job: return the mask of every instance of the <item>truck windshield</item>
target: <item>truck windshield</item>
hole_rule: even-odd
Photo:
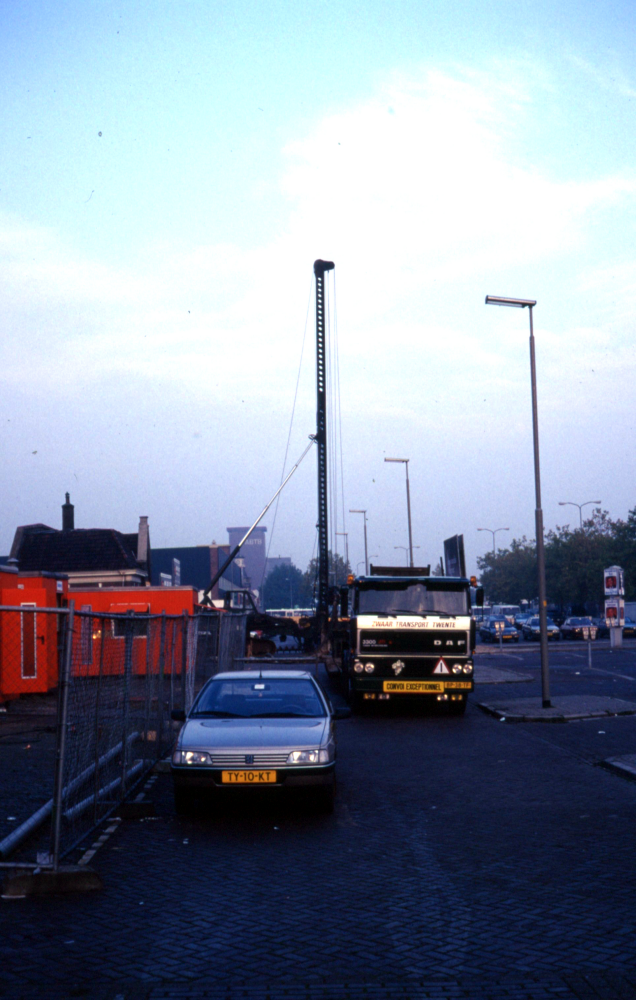
[[[420,582],[404,581],[405,582],[378,583],[360,588],[358,596],[358,614],[392,614],[403,613],[410,614],[438,613],[454,615],[465,615],[469,614],[467,590],[463,589],[437,588]]]

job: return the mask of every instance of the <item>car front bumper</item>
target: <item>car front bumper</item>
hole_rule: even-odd
[[[277,790],[295,790],[309,788],[329,787],[333,784],[335,772],[335,761],[325,765],[313,765],[309,767],[247,768],[242,769],[237,767],[219,768],[170,765],[174,786],[178,788],[206,790],[222,794],[245,791],[249,794],[256,788],[262,791]],[[234,783],[229,784],[222,781],[222,775],[223,771],[276,771],[276,780],[272,782]]]

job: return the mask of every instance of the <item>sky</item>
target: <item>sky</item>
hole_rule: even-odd
[[[17,525],[43,522],[59,528],[65,492],[75,505],[75,527],[112,527],[130,533],[147,514],[154,548],[227,542],[226,527],[253,523],[315,431],[314,259],[335,261],[329,281],[330,383],[340,418],[332,427],[343,447],[332,502],[332,530],[346,533],[353,569],[364,559],[362,516],[347,511],[366,508],[370,562],[404,562],[408,540],[404,466],[383,462],[384,457],[408,457],[415,563],[436,563],[448,536],[463,532],[469,573],[493,542],[487,529],[503,528],[496,545],[533,533],[535,500],[527,310],[486,307],[486,294],[534,299],[542,500],[546,531],[580,519],[575,504],[597,499],[614,519],[636,506],[633,330],[636,305],[636,19],[624,0],[428,1],[257,2],[28,0],[5,9],[0,47],[0,416],[2,455],[0,553],[8,553]],[[303,570],[315,551],[316,460],[313,448],[265,518],[271,556],[288,555]]]

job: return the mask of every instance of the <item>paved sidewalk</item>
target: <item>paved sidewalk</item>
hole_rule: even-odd
[[[479,708],[505,722],[564,722],[589,718],[636,714],[636,702],[604,696],[584,695],[560,696],[551,698],[551,707],[544,709],[541,697],[520,698],[498,701],[479,702]]]

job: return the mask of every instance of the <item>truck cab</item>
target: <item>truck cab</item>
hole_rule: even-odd
[[[471,618],[470,583],[467,578],[431,576],[414,568],[404,569],[373,567],[371,575],[352,578],[349,590],[349,642],[344,664],[352,704],[357,708],[365,702],[384,701],[408,697],[425,698],[446,705],[451,714],[462,714],[465,710],[468,693],[474,689],[472,656],[476,640],[474,623]]]

